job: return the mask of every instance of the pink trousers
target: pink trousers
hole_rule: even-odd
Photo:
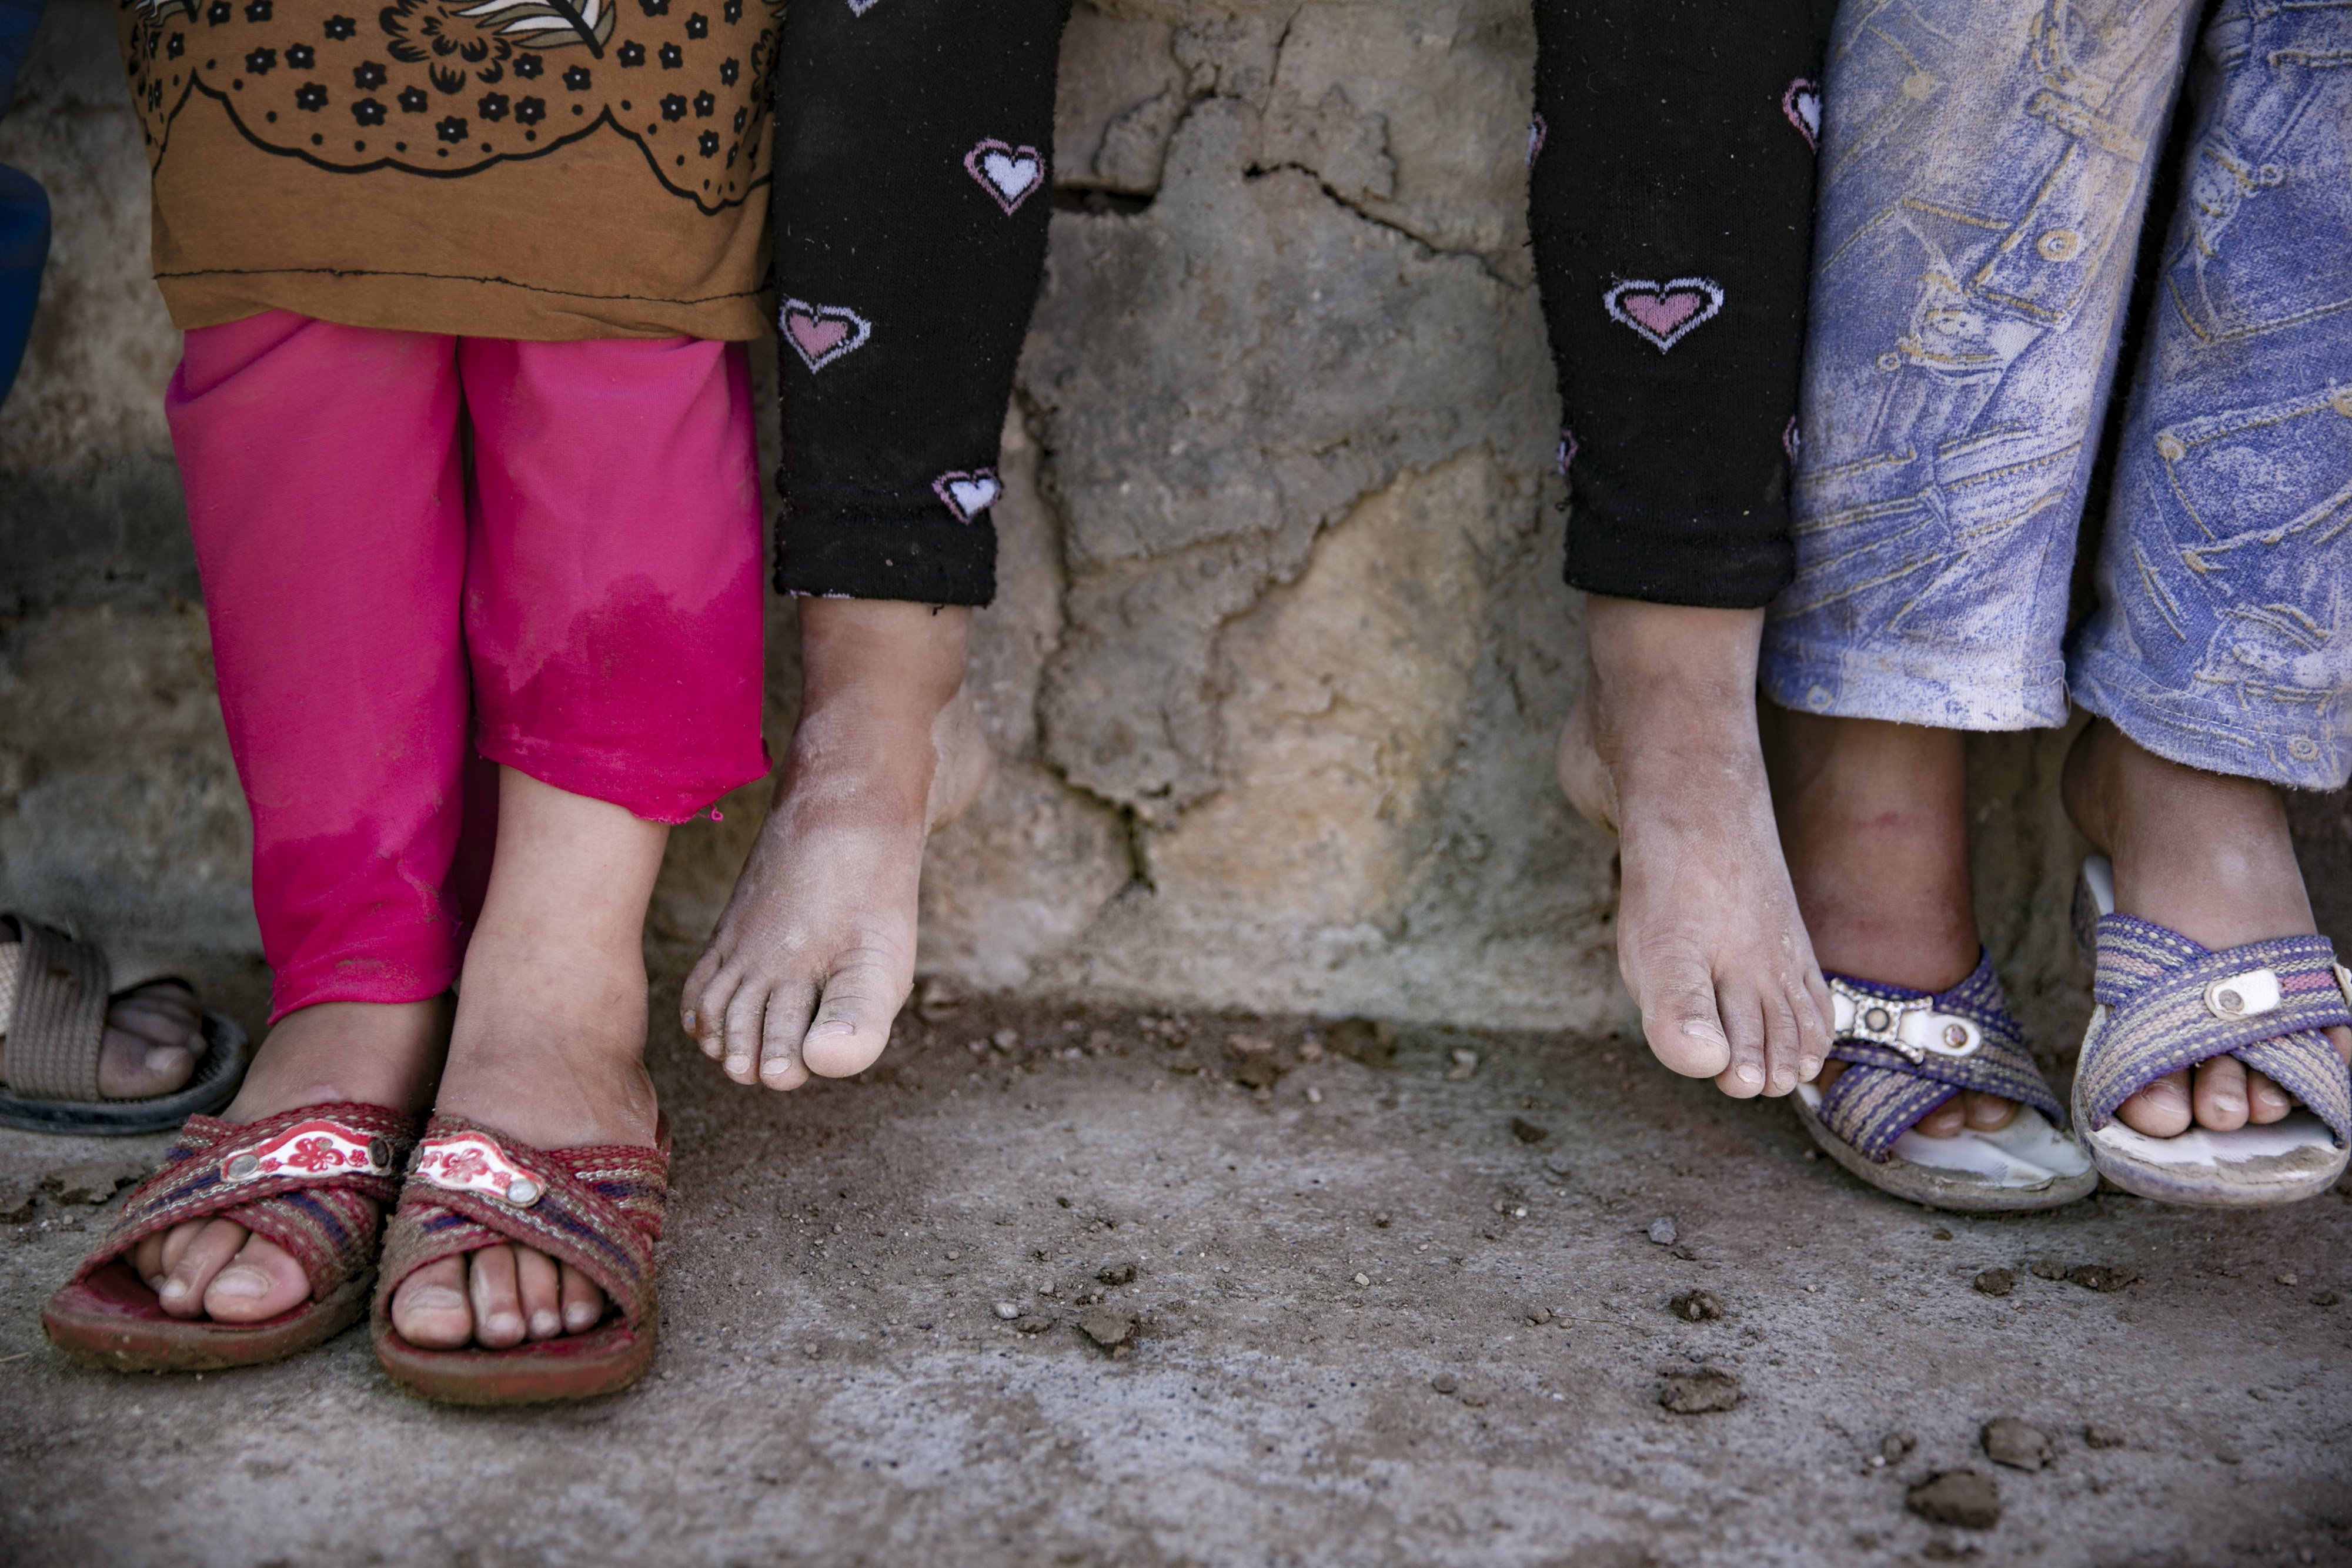
[[[761,508],[746,359],[741,346],[687,339],[524,342],[350,328],[278,311],[189,332],[166,405],[188,503],[228,737],[253,818],[255,907],[274,980],[273,1018],[322,1001],[403,1002],[440,995],[456,977],[467,915],[486,871],[497,763],[656,821],[680,822],[769,769],[761,732],[762,667]]]

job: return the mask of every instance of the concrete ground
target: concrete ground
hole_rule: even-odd
[[[2352,1563],[2351,1202],[2232,1217],[2168,1209],[2111,1194],[2042,1218],[1979,1221],[1930,1213],[1870,1192],[1811,1154],[1790,1112],[1670,1079],[1622,1041],[1408,1032],[1385,1067],[1314,1051],[1304,1024],[972,1003],[902,1021],[898,1046],[871,1078],[777,1097],[731,1087],[680,1044],[654,1051],[677,1146],[657,1370],[635,1391],[577,1408],[484,1413],[433,1408],[394,1390],[357,1331],[290,1364],[196,1378],[127,1378],[73,1368],[42,1340],[35,1314],[107,1216],[48,1194],[0,1238],[0,1557],[9,1564],[1849,1564],[1955,1561],[2069,1564]],[[152,1159],[163,1141],[77,1142],[0,1133],[0,1192],[89,1160]],[[1906,1510],[1909,1488],[1955,1469],[1991,1478],[2000,1518],[1987,1531],[1932,1523]],[[2053,1458],[2037,1471],[1990,1463],[1981,1429],[2005,1416],[2046,1434]],[[1735,1409],[1675,1415],[1660,1400],[1727,1392],[1706,1367],[1738,1377]],[[2036,1274],[2093,1265],[2139,1277],[2116,1291]],[[1685,1322],[1667,1303],[1696,1290],[1720,1301],[1720,1318]],[[1993,1268],[2016,1275],[2006,1297],[1971,1286]]]

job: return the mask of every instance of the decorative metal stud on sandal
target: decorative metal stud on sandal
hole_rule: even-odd
[[[379,1360],[395,1382],[430,1400],[466,1405],[522,1405],[592,1397],[623,1389],[642,1376],[655,1355],[658,1318],[654,1253],[666,1204],[669,1141],[666,1123],[657,1129],[658,1146],[603,1145],[542,1152],[456,1117],[435,1115],[410,1162],[410,1176],[387,1231],[372,1321]],[[591,1330],[505,1348],[429,1349],[407,1342],[391,1322],[391,1301],[399,1283],[422,1266],[509,1241],[579,1268],[597,1284],[609,1304],[604,1321]]]
[[[1945,993],[1929,993],[1837,975],[1826,976],[1835,1012],[1831,1059],[1846,1064],[1828,1091],[1801,1083],[1791,1101],[1816,1144],[1846,1169],[1871,1185],[1914,1202],[1958,1212],[2000,1212],[2053,1207],[2084,1197],[2096,1186],[2097,1174],[2079,1143],[2064,1130],[2065,1113],[2030,1057],[1987,953],[1969,977]],[[1993,1133],[1965,1128],[1949,1138],[1931,1138],[1914,1130],[1921,1119],[1962,1090],[1982,1092],[2017,1103],[2011,1124]]]
[[[2128,1191],[2163,1202],[2199,1207],[2263,1207],[2295,1201],[2328,1190],[2352,1157],[2352,1075],[2321,1030],[2352,1023],[2352,977],[2322,935],[2281,938],[2214,952],[2171,929],[2116,912],[2111,863],[2095,855],[2083,865],[2074,904],[2074,936],[2095,971],[2093,1016],[2080,1053],[2074,1090],[2074,1109],[2100,1174]],[[2113,1118],[2118,1105],[2159,1077],[2226,1054],[2265,1075],[2301,1103],[2284,1121],[2223,1132],[2194,1126],[2172,1138],[2147,1137]]]
[[[399,1163],[415,1136],[415,1119],[411,1113],[355,1103],[302,1106],[240,1125],[201,1115],[189,1118],[159,1167],[131,1193],[107,1238],[47,1305],[41,1318],[47,1335],[72,1361],[116,1371],[193,1372],[260,1364],[284,1358],[330,1339],[364,1314],[382,1219],[400,1187]],[[189,1220],[225,1218],[285,1249],[303,1267],[311,1296],[289,1311],[258,1323],[233,1323],[171,1316],[129,1258],[138,1242]]]

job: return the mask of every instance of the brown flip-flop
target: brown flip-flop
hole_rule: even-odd
[[[627,1387],[645,1374],[655,1355],[658,1318],[654,1254],[666,1203],[669,1143],[666,1123],[657,1130],[659,1146],[599,1145],[542,1152],[458,1118],[436,1114],[411,1160],[408,1181],[386,1231],[372,1321],[379,1360],[394,1381],[427,1399],[465,1406],[524,1405],[594,1397]],[[581,1269],[603,1290],[609,1306],[604,1321],[590,1331],[501,1349],[430,1350],[407,1342],[392,1324],[389,1306],[398,1284],[421,1266],[503,1242],[517,1243]]]
[[[16,949],[0,966],[0,1035],[6,1042],[6,1082],[0,1086],[0,1126],[79,1135],[121,1135],[159,1132],[180,1126],[190,1115],[217,1111],[234,1097],[254,1053],[247,1035],[234,1021],[215,1012],[200,1015],[201,1051],[188,1082],[176,1091],[142,1099],[109,1100],[100,1091],[100,1063],[110,1003],[142,985],[169,981],[194,994],[194,988],[167,967],[105,951],[17,913],[0,911],[0,944]]]
[[[43,1309],[43,1329],[65,1354],[83,1364],[121,1371],[194,1372],[267,1364],[320,1344],[356,1321],[364,1312],[383,1212],[398,1196],[400,1160],[415,1138],[415,1116],[377,1105],[344,1103],[299,1107],[241,1125],[198,1114],[189,1119],[158,1168],[132,1191],[106,1238]],[[274,1318],[246,1325],[171,1316],[128,1260],[136,1244],[189,1220],[224,1217],[283,1247],[300,1263],[312,1289],[310,1300]]]

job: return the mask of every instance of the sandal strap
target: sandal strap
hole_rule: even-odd
[[[2352,1023],[2352,974],[2337,964],[2333,945],[2326,936],[2295,936],[2214,951],[2168,928],[2126,915],[2105,915],[2097,920],[2095,997],[2108,1015],[2086,1043],[2078,1067],[2084,1103],[2094,1126],[2104,1126],[2122,1102],[2160,1077],[2219,1056],[2232,1056],[2279,1083],[2333,1130],[2338,1141],[2352,1141],[2352,1077],[2320,1030]]]
[[[400,1163],[415,1139],[415,1118],[409,1113],[360,1102],[299,1107],[243,1124],[199,1114],[189,1118],[166,1151],[163,1164],[133,1189],[101,1245],[84,1260],[74,1278],[80,1280],[150,1237],[188,1221],[216,1216],[227,1218],[285,1248],[302,1265],[317,1299],[364,1270],[374,1257],[381,1213],[398,1195]]]
[[[14,1001],[6,1025],[6,1076],[8,1092],[20,1098],[88,1103],[100,1101],[100,1065],[110,988],[110,963],[104,950],[17,914],[0,917],[16,927],[20,946]]]
[[[1841,975],[1828,975],[1838,1016],[1837,1037],[1827,1055],[1848,1065],[1823,1096],[1820,1115],[1832,1133],[1874,1161],[1885,1162],[1896,1141],[1927,1114],[1963,1090],[1989,1093],[2032,1106],[2059,1125],[2065,1124],[2063,1108],[2026,1050],[2021,1029],[2011,1010],[1989,954],[1980,950],[1979,963],[1967,978],[1945,992],[1933,993]]]
[[[374,1308],[383,1316],[399,1282],[425,1264],[504,1242],[513,1241],[579,1268],[597,1283],[631,1328],[638,1326],[654,1295],[654,1244],[660,1235],[667,1187],[668,1149],[666,1129],[661,1146],[599,1145],[541,1151],[460,1118],[436,1114],[410,1160],[410,1176],[386,1233]]]

